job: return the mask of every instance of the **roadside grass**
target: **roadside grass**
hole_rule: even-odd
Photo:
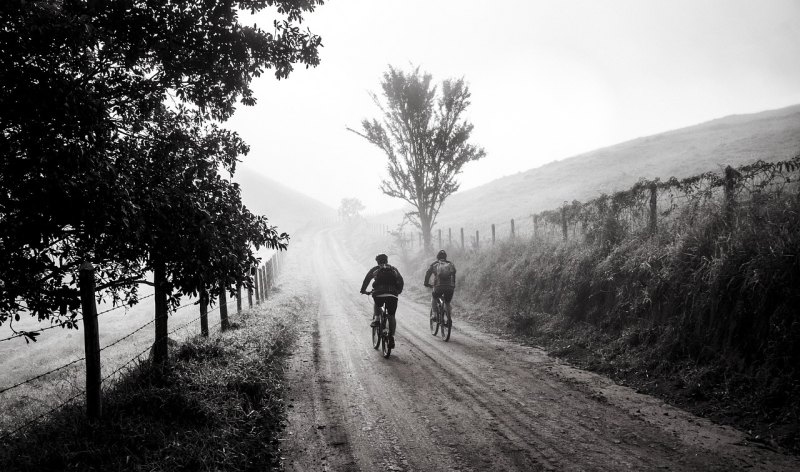
[[[800,452],[800,266],[800,199],[793,195],[741,206],[732,225],[725,222],[721,214],[705,211],[675,233],[663,228],[656,236],[628,235],[611,244],[550,243],[522,240],[501,243],[480,251],[454,251],[453,257],[459,270],[457,298],[470,302],[459,309],[484,326],[507,331],[546,348],[551,354],[569,359],[580,366],[605,373],[619,382],[661,397],[691,411],[750,433],[750,438],[776,448]]]
[[[291,318],[306,305],[300,297],[278,295],[275,300],[233,318],[234,328],[211,338],[196,337],[170,347],[170,366],[165,369],[154,368],[148,360],[141,361],[126,372],[104,393],[103,418],[95,423],[86,422],[83,405],[68,406],[0,446],[0,471],[54,470],[268,470],[280,467],[278,435],[285,417],[285,406],[283,402],[283,364],[298,334]]]

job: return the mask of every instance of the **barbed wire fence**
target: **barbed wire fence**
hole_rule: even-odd
[[[241,285],[237,285],[235,299],[228,302],[222,297],[219,304],[210,310],[202,309],[200,315],[168,332],[166,336],[158,337],[144,349],[103,377],[100,383],[109,386],[109,381],[147,354],[157,342],[167,340],[169,336],[196,323],[216,310],[220,310],[220,319],[210,327],[205,323],[201,328],[199,334],[207,337],[209,328],[221,327],[226,328],[228,324],[227,308],[235,303],[237,314],[242,314],[242,300]],[[274,286],[285,256],[281,251],[272,254],[266,262],[259,267],[254,267],[251,273],[254,279],[254,289],[248,288],[248,308],[254,308],[253,294],[256,298],[255,306],[268,299],[270,291]],[[84,396],[88,396],[87,390],[78,388],[78,391],[49,409],[43,412],[0,434],[0,443],[7,441],[12,437]],[[57,372],[62,371],[88,359],[85,355],[52,369],[11,385],[0,388],[0,396],[16,389],[35,382]],[[123,336],[99,349],[99,353],[105,351],[129,339],[157,321],[156,316],[151,320]],[[19,332],[0,340],[0,343],[10,341],[27,335],[24,333],[39,333],[58,327],[66,327],[66,323],[62,322],[47,327],[32,331]],[[95,318],[125,307],[125,305],[119,305],[95,314]],[[187,303],[176,308],[173,313],[191,306],[201,304],[201,300]],[[83,317],[68,321],[75,327]],[[140,298],[139,301],[152,297],[151,294]],[[87,379],[89,374],[87,365]]]
[[[767,202],[792,194],[800,195],[800,154],[791,159],[775,162],[760,161],[735,168],[728,166],[721,172],[709,172],[682,179],[652,180],[642,179],[629,189],[598,197],[586,202],[566,202],[557,208],[519,216],[497,223],[480,222],[454,226],[440,226],[431,233],[431,243],[438,248],[473,251],[489,248],[500,241],[517,239],[538,242],[552,242],[567,241],[590,244],[612,244],[630,235],[638,234],[644,236],[655,234],[660,229],[677,235],[691,227],[703,214],[720,214],[727,225],[736,225],[742,214],[753,213]],[[387,225],[379,225],[378,234],[393,237],[395,244],[412,251],[423,251],[423,234],[392,229]]]

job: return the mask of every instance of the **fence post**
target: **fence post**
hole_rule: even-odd
[[[442,233],[441,229],[438,229],[438,237],[439,249],[442,249]]]
[[[568,232],[566,216],[566,207],[562,207],[561,210],[561,220],[562,226],[563,240],[566,241],[568,240]]]
[[[221,330],[224,331],[229,328],[228,314],[227,307],[227,288],[221,280],[220,284],[219,309],[221,321]]]
[[[242,309],[242,297],[241,282],[237,282],[236,287],[236,297],[237,311],[237,315],[241,315]]]
[[[649,232],[652,236],[656,233],[657,225],[657,186],[655,182],[651,182],[649,187],[650,191],[650,197],[649,220]]]
[[[167,300],[168,294],[166,288],[166,266],[162,260],[157,259],[154,264],[155,320],[155,339],[153,349],[153,364],[158,365],[165,365],[168,360],[168,307]]]
[[[461,239],[461,244],[462,250],[465,249],[464,240],[464,231],[463,226],[460,230],[461,234],[460,233]]]
[[[533,214],[535,215],[532,215],[533,223],[533,237],[535,240],[538,236],[538,215]]]
[[[493,246],[496,242],[496,230],[494,222],[492,225],[491,223],[492,241]]]
[[[725,168],[724,175],[724,214],[725,220],[728,225],[732,223],[735,205],[735,195],[736,177],[738,176],[738,172],[729,165]]]
[[[512,218],[510,221],[510,226],[511,230],[510,234],[512,241],[515,237],[515,220]]]
[[[261,296],[259,271],[257,267],[252,267],[251,270],[253,277],[253,289],[255,293],[256,304],[261,304]]]
[[[476,250],[478,250],[480,245],[479,242],[479,232],[480,231],[476,230]]]
[[[448,247],[452,247],[452,228],[448,228]]]
[[[268,298],[268,293],[267,286],[268,282],[266,278],[266,266],[259,268],[261,280],[262,300],[266,301]]]
[[[81,304],[83,316],[86,372],[86,394],[87,416],[91,419],[99,419],[102,414],[101,377],[99,334],[95,296],[95,275],[93,263],[86,261],[80,266],[79,279]]]
[[[202,286],[200,291],[199,304],[200,313],[201,335],[205,337],[209,337],[208,316],[207,317],[208,310],[208,304],[209,302],[208,293],[205,287],[206,286]]]
[[[248,309],[252,309],[253,307],[253,291],[251,287],[248,287],[247,289],[248,305]]]

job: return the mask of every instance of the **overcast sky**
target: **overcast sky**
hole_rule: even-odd
[[[431,73],[437,82],[449,77],[464,77],[470,86],[473,100],[467,116],[474,125],[473,142],[484,147],[488,157],[464,167],[461,190],[590,150],[732,114],[756,112],[800,103],[800,0],[494,0],[330,0],[306,17],[306,26],[324,39],[318,68],[296,70],[287,80],[277,81],[270,73],[254,82],[258,105],[240,108],[227,126],[239,132],[252,148],[243,164],[337,209],[343,197],[358,197],[372,213],[399,207],[402,203],[381,195],[378,186],[386,175],[384,154],[345,128],[359,126],[362,119],[379,116],[367,92],[380,90],[380,81],[389,64],[409,70],[412,63]],[[254,20],[264,28],[272,23],[267,14]]]

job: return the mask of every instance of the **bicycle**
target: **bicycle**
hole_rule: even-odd
[[[433,308],[431,308],[430,313],[430,324],[431,334],[435,336],[441,330],[440,334],[444,341],[449,341],[451,332],[452,320],[444,302],[443,296],[439,296],[437,299],[437,308],[435,313]]]
[[[389,358],[392,349],[389,344],[388,315],[385,306],[381,306],[379,314],[379,326],[372,326],[372,344],[374,349],[381,349],[384,358]],[[373,291],[367,291],[365,295],[371,295]]]

